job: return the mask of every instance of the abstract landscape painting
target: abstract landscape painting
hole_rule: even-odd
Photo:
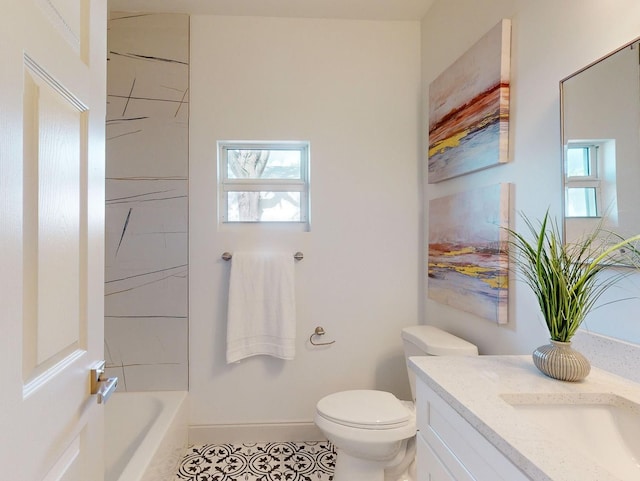
[[[507,161],[508,155],[510,44],[511,28],[509,20],[504,19],[429,85],[429,125],[428,180],[430,184],[502,163]]]
[[[430,200],[429,210],[428,297],[437,301],[502,324],[507,322],[508,304],[508,266],[507,233],[503,227],[508,227],[510,184],[499,184],[492,186]]]

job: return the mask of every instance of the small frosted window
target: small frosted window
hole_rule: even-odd
[[[302,152],[298,150],[252,149],[229,149],[227,152],[228,157],[227,162],[227,179],[302,179]]]
[[[567,189],[566,210],[566,215],[569,217],[598,217],[597,206],[597,191],[595,187],[571,187]]]
[[[601,181],[599,177],[599,156],[601,151],[597,142],[569,141],[565,148],[565,217],[598,217],[600,213],[600,195]]]
[[[267,222],[308,223],[309,197],[308,193],[309,147],[308,142],[219,142],[220,199],[221,209],[221,221],[227,223],[263,223]]]
[[[257,192],[236,191],[227,193],[227,222],[300,222],[301,218],[301,192],[277,192],[263,191]]]
[[[591,173],[590,150],[588,147],[571,147],[567,149],[567,177],[587,177],[592,175]]]

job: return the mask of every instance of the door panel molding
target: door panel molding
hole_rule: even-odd
[[[23,113],[24,124],[23,233],[23,382],[23,399],[29,396],[84,353],[87,346],[87,248],[86,244],[87,228],[87,127],[88,107],[27,54],[24,54],[24,90]],[[56,243],[64,244],[63,256],[56,254]],[[73,247],[74,254],[70,256],[68,247]]]

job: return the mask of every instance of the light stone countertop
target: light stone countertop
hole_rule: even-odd
[[[586,402],[606,402],[615,394],[640,405],[640,384],[634,382],[593,367],[588,377],[580,382],[565,382],[552,379],[541,373],[534,365],[530,356],[495,356],[457,357],[412,357],[410,361],[413,371],[421,379],[527,476],[536,481],[618,481],[626,479],[640,479],[640,467],[636,475],[625,478],[617,477],[594,460],[592,455],[558,441],[558,433],[538,424],[524,412],[517,410],[512,404],[523,402],[527,403],[548,400],[558,403],[580,396]],[[634,437],[640,438],[640,426],[636,426]]]

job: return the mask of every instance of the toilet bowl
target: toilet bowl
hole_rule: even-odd
[[[385,481],[385,470],[390,470],[403,462],[407,457],[408,440],[414,437],[416,430],[416,422],[413,403],[400,401],[391,393],[373,390],[354,390],[339,392],[322,398],[317,405],[315,423],[339,451],[333,480],[368,481]]]
[[[413,401],[401,401],[391,393],[377,390],[348,390],[327,395],[317,402],[314,422],[336,449],[337,458],[333,481],[415,481],[415,443],[416,423],[414,403],[415,399],[415,378],[409,369],[409,375]],[[406,360],[413,355],[478,355],[477,346],[432,326],[412,326],[402,330],[402,335]]]

